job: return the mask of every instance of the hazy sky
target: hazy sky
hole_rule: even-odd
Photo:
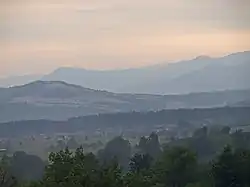
[[[60,66],[77,66],[85,68],[104,69],[133,67],[190,58],[200,55],[220,56],[239,51],[250,50],[250,0],[0,0],[0,77],[17,74],[38,73],[46,72]]]

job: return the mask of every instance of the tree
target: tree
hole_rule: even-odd
[[[222,153],[218,158],[212,165],[212,171],[211,171],[214,181],[214,183],[215,187],[235,187],[240,186],[240,182],[238,176],[237,178],[237,173],[235,169],[236,165],[235,159],[233,153],[233,152],[230,146],[227,146]]]
[[[107,165],[100,166],[96,158],[93,154],[84,154],[83,149],[79,147],[74,153],[69,151],[68,149],[61,151],[57,153],[51,153],[49,157],[50,162],[48,166],[45,171],[45,175],[41,183],[42,187],[83,187],[81,186],[88,187],[112,187],[123,186],[122,173],[119,164],[116,162],[111,162]]]
[[[223,151],[213,163],[212,166],[211,173],[213,177],[215,187],[242,187],[249,186],[250,184],[250,179],[249,181],[250,173],[249,175],[250,167],[250,152],[242,150],[234,152],[230,146],[226,146]]]
[[[152,176],[150,174],[152,173],[140,173],[142,172],[137,173],[129,172],[125,177],[124,182],[127,187],[152,187],[154,183],[153,184]]]
[[[191,183],[189,184],[188,184],[184,187],[204,187],[204,185],[199,183]]]
[[[237,161],[236,165],[238,173],[240,177],[240,179],[245,186],[250,186],[250,150],[240,149],[235,151],[235,160]]]
[[[121,136],[117,137],[108,142],[107,144],[103,150],[99,151],[99,156],[100,160],[104,163],[108,163],[108,164],[114,160],[115,158],[119,164],[124,168],[122,169],[127,169],[129,164],[129,159],[131,155],[131,148],[130,144],[128,140],[124,140]]]
[[[205,136],[201,136],[199,137],[194,137],[190,138],[187,142],[188,144],[188,148],[193,151],[197,153],[197,157],[198,156],[200,160],[204,160],[208,161],[216,152],[215,148],[216,148],[210,138],[211,137]]]
[[[157,134],[155,133],[151,133],[151,134],[148,139],[147,144],[147,154],[148,154],[155,159],[157,159],[161,153],[161,151],[159,139]]]
[[[148,170],[151,166],[153,159],[149,156],[151,155],[145,154],[136,154],[131,158],[130,163],[130,171],[133,172],[139,173],[142,170]]]
[[[141,153],[143,154],[147,154],[151,156],[153,159],[157,159],[161,153],[161,147],[159,141],[158,135],[155,133],[151,133],[151,134],[148,138],[142,137],[140,140],[138,147],[139,148]]]
[[[144,136],[143,135],[140,139],[138,147],[142,150],[140,151],[145,151],[146,150],[147,142],[148,141],[146,137]]]
[[[16,187],[17,185],[17,181],[15,177],[11,175],[9,171],[8,172],[9,164],[9,158],[5,156],[1,159],[0,164],[0,187]]]
[[[194,182],[196,178],[197,162],[197,158],[195,154],[187,149],[179,147],[176,147],[171,149],[163,151],[163,155],[162,158],[158,161],[156,165],[156,169],[155,169],[158,182],[170,187],[184,187],[189,183],[190,183]]]
[[[43,182],[43,185],[47,187],[56,187],[70,185],[69,177],[73,167],[74,166],[73,153],[66,149],[67,150],[63,150],[56,153],[51,153],[49,156],[49,164],[46,169],[45,171],[45,175],[42,182]]]
[[[10,171],[17,179],[21,181],[30,180],[37,180],[42,178],[44,169],[45,167],[45,163],[37,156],[33,155],[29,155],[24,152],[20,152],[15,152],[13,156],[10,160],[10,168],[9,166]]]
[[[122,171],[119,165],[116,161],[113,161],[111,164],[104,166],[99,170],[98,175],[98,176],[95,187],[122,187],[123,185],[122,175]]]
[[[131,158],[130,163],[130,169],[128,173],[126,175],[124,181],[127,187],[151,187],[153,184],[151,169],[151,167],[153,159],[147,154],[146,155],[137,153]]]

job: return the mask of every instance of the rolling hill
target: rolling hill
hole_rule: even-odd
[[[206,108],[238,105],[236,106],[246,105],[250,99],[250,90],[243,90],[214,92],[194,93],[183,95],[160,95],[138,94],[119,94],[105,91],[95,90],[59,81],[37,81],[25,85],[0,89],[0,122],[24,120],[49,119],[52,120],[65,120],[71,117],[82,116],[103,113],[128,112],[135,111],[156,111],[164,109],[193,108]]]
[[[118,134],[129,132],[129,134],[137,134],[143,133],[147,134],[159,128],[162,130],[166,128],[189,129],[195,129],[200,127],[204,124],[208,126],[213,125],[227,125],[232,127],[236,127],[249,124],[250,116],[249,117],[250,107],[222,107],[220,108],[198,109],[181,109],[144,112],[115,113],[111,114],[105,114],[85,116],[70,119],[63,121],[39,120],[17,121],[16,122],[0,123],[0,137],[9,137],[28,136],[41,134],[70,133],[75,133],[84,132],[88,134],[105,131],[106,132]]]

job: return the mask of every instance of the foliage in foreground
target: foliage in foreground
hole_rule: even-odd
[[[102,163],[92,154],[84,154],[83,149],[79,147],[75,152],[71,152],[67,149],[56,153],[51,153],[49,159],[49,165],[46,167],[44,176],[39,182],[35,182],[21,186],[22,187],[214,187],[246,187],[250,186],[250,151],[246,150],[233,150],[229,145],[212,161],[206,165],[198,162],[196,154],[186,148],[180,147],[169,148],[164,150],[162,155],[158,160],[153,162],[151,156],[136,154],[131,160],[129,170],[125,172],[115,160],[108,163]],[[1,170],[0,183],[0,187],[12,187],[17,186],[13,178],[8,178],[12,183],[6,183],[3,179],[3,170]]]
[[[192,137],[183,139],[175,140],[167,144],[163,151],[156,134],[152,133],[148,138],[142,137],[139,143],[136,147],[137,152],[133,152],[129,142],[121,137],[117,137],[109,142],[104,149],[99,151],[97,155],[84,153],[82,146],[73,152],[68,149],[49,154],[49,162],[41,176],[37,175],[41,170],[44,165],[41,161],[33,156],[18,152],[11,158],[5,158],[0,166],[0,187],[250,187],[250,134],[246,132],[238,131],[231,133],[229,128],[225,127],[219,131],[209,130],[204,127],[196,131]],[[29,179],[27,184],[23,179]],[[231,146],[225,146],[225,144],[231,144]],[[18,177],[13,179],[12,175]],[[35,182],[30,183],[33,179]]]

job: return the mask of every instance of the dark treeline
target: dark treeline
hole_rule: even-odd
[[[117,127],[125,129],[137,127],[141,127],[146,128],[148,127],[152,129],[152,126],[157,125],[179,124],[180,121],[190,122],[194,125],[207,124],[205,125],[214,124],[227,124],[230,126],[246,124],[250,121],[250,107],[226,107],[222,108],[198,109],[184,109],[168,110],[164,110],[153,112],[135,112],[125,113],[103,114],[87,116],[76,118],[72,118],[66,121],[53,121],[45,120],[23,121],[12,122],[0,124],[0,137],[8,137],[39,134],[64,133],[70,133],[74,132],[81,131],[95,130],[99,128],[104,129],[108,127]]]
[[[0,167],[0,186],[7,187],[250,187],[250,133],[239,130],[233,131],[227,126],[210,129],[203,127],[196,130],[191,138],[177,139],[173,140],[165,145],[160,145],[158,135],[154,133],[147,137],[142,137],[136,146],[132,147],[129,141],[120,136],[113,139],[101,150],[97,154],[89,153],[85,153],[83,148],[81,147],[72,152],[68,148],[51,154],[44,170],[41,169],[46,165],[37,157],[20,152],[15,153],[12,157],[3,157]]]

